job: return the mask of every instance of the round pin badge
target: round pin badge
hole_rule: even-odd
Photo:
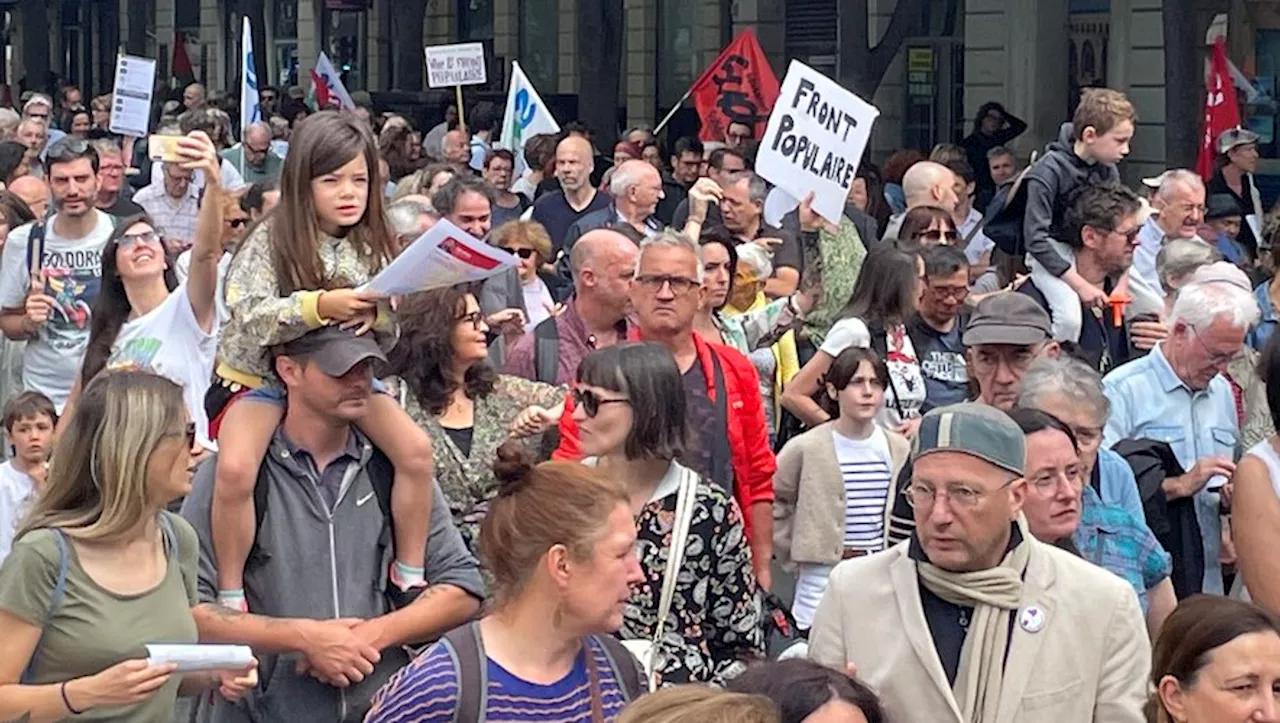
[[[1045,622],[1045,613],[1038,607],[1032,606],[1022,610],[1019,616],[1019,624],[1022,629],[1029,633],[1035,634],[1039,632],[1043,629]]]

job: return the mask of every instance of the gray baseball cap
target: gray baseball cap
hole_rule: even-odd
[[[912,462],[931,453],[949,451],[967,454],[1020,476],[1024,474],[1025,436],[1018,425],[1004,412],[994,407],[978,403],[963,403],[934,409],[923,417],[912,450]]]
[[[316,364],[325,375],[332,377],[341,377],[358,364],[367,360],[374,360],[375,377],[387,362],[387,358],[371,334],[357,335],[354,330],[344,330],[337,326],[323,326],[278,347],[276,354],[293,357],[304,357]]]
[[[1027,346],[1049,341],[1051,337],[1051,320],[1047,313],[1029,296],[1016,292],[1006,292],[987,297],[978,303],[963,333],[962,342],[966,346],[989,344],[1001,344]]]
[[[1232,149],[1238,146],[1252,144],[1256,144],[1260,138],[1259,134],[1250,130],[1236,127],[1225,131],[1219,135],[1216,141],[1216,149],[1218,154],[1225,154]]]

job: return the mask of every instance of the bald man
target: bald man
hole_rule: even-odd
[[[268,123],[258,122],[249,125],[244,131],[240,143],[220,153],[220,156],[240,171],[245,183],[251,184],[260,181],[273,181],[278,179],[284,160],[271,150],[272,131]]]
[[[943,165],[932,161],[920,161],[910,167],[904,176],[902,184],[907,203],[907,211],[920,206],[935,206],[946,210],[949,214],[953,213],[959,201],[955,191],[957,177],[950,169]],[[886,228],[885,239],[896,239],[906,212],[891,218]]]
[[[592,350],[612,345],[627,338],[626,314],[632,277],[638,254],[638,246],[625,236],[611,229],[595,229],[587,232],[578,239],[570,255],[574,292],[561,314],[547,319],[522,337],[508,353],[504,372],[552,384],[569,385],[575,381],[577,367],[582,358]]]
[[[596,191],[590,182],[590,177],[594,167],[593,150],[589,141],[579,136],[570,136],[562,140],[557,146],[555,158],[555,176],[561,187],[560,191],[544,194],[533,205],[532,219],[542,224],[547,230],[552,242],[554,258],[563,250],[571,226],[582,217],[610,206],[609,197]]]
[[[14,180],[7,188],[24,201],[35,215],[39,218],[43,217],[47,211],[50,192],[48,185],[42,180],[34,176],[28,175]]]
[[[207,95],[205,87],[201,84],[197,83],[192,83],[185,87],[183,93],[183,106],[188,110],[196,110],[204,107]]]

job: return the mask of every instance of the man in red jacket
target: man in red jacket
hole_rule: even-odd
[[[683,376],[693,437],[682,463],[701,474],[707,481],[733,493],[744,514],[755,574],[762,588],[769,589],[771,581],[773,477],[777,464],[769,445],[762,402],[759,395],[756,370],[746,357],[735,349],[706,341],[692,330],[701,299],[702,266],[699,247],[687,237],[666,230],[642,242],[631,292],[631,302],[636,316],[633,338],[659,343],[670,349]],[[552,457],[563,461],[581,458],[577,428],[568,402],[560,422],[561,444]]]

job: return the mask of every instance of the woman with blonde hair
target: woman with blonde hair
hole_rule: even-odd
[[[694,685],[686,685],[665,689],[646,696],[627,708],[616,723],[780,723],[780,712],[771,700],[761,695],[732,692],[710,686]]]
[[[544,267],[552,260],[552,242],[545,227],[535,220],[514,220],[495,227],[490,236],[490,243],[518,258],[517,271],[522,291],[526,313],[525,332],[530,332],[541,322],[556,313],[556,306],[564,297],[563,281],[553,272],[544,271]]]
[[[198,634],[190,609],[196,602],[197,535],[188,523],[165,508],[190,490],[190,462],[198,450],[180,385],[142,370],[103,373],[87,385],[56,446],[43,491],[19,529],[11,553],[0,567],[0,719],[54,720],[88,713],[94,720],[157,721],[171,718],[176,696],[219,684],[223,696],[235,700],[257,681],[250,670],[176,676],[173,664],[151,664],[139,653],[150,643],[196,643]]]

